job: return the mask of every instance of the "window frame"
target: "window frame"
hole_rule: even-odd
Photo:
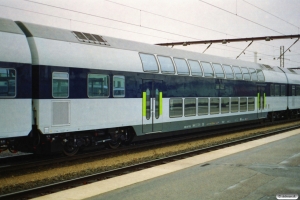
[[[241,68],[238,66],[232,66],[232,68],[234,72],[235,81],[236,80],[245,80],[243,78],[243,74]],[[240,76],[238,79],[237,74],[240,74],[241,75],[241,79]],[[239,71],[239,73],[237,73],[235,69],[238,69]]]
[[[162,74],[175,74],[176,72],[174,64],[172,57],[169,56],[157,55],[157,58],[160,68]],[[173,72],[167,71],[163,71],[163,68],[159,59],[159,57],[169,58],[172,64],[173,68]]]
[[[196,98],[185,98],[184,101],[184,116],[187,117],[196,116],[197,114],[197,102]],[[194,100],[194,105],[195,105],[193,109],[194,109],[194,112],[191,114],[186,114],[186,101],[188,100]]]
[[[153,54],[139,52],[139,56],[141,61],[143,70],[144,72],[153,73],[159,73],[159,66],[156,56]],[[143,60],[141,56],[142,55],[149,55],[154,57],[157,68],[157,70],[153,71],[155,70],[145,70]]]
[[[249,68],[249,73],[251,77],[251,81],[255,81],[258,82],[258,77],[257,72],[255,68]],[[256,78],[256,80],[253,80],[252,73],[253,72],[255,72]],[[255,71],[252,71],[253,70]]]
[[[69,72],[55,71],[53,71],[52,74],[52,97],[57,99],[64,98],[64,99],[69,98],[70,94],[70,79]],[[67,78],[68,82],[68,95],[63,97],[60,96],[56,97],[58,96],[54,96],[53,92],[53,88],[54,84],[53,85],[54,78],[54,74],[67,74],[68,76],[68,80]],[[62,80],[67,80],[64,78],[57,78],[55,79]]]
[[[212,63],[212,66],[215,73],[214,73],[216,78],[225,79],[225,75],[224,70],[221,64],[219,63]],[[223,77],[218,77],[217,74],[216,70],[214,65],[216,65],[220,66],[220,68],[222,71]],[[219,72],[218,74],[220,74]]]
[[[199,99],[198,97],[197,106],[197,115],[200,116],[204,116],[209,114],[209,98],[205,97],[200,97]],[[199,111],[202,110],[198,108],[201,107],[199,105],[200,101],[198,101],[203,99],[204,101],[205,99],[207,104],[206,105],[207,110],[205,111],[207,111],[204,115],[203,113],[199,114]]]
[[[224,70],[226,78],[227,79],[235,80],[233,79],[235,79],[235,75],[231,65],[226,64],[222,64],[222,66]],[[230,71],[231,69],[232,74],[232,78],[228,78],[227,74],[231,74],[229,73],[227,73],[225,67],[229,67]]]
[[[243,74],[243,80],[247,81],[251,81],[251,76],[248,68],[246,67],[240,67],[241,70]],[[244,74],[243,69],[247,70],[248,73],[245,73]],[[245,79],[245,75],[249,77],[249,79]]]
[[[88,98],[95,98],[93,99],[100,98],[109,98],[110,96],[110,76],[108,74],[96,73],[88,73],[87,76],[87,94]],[[90,96],[89,93],[89,75],[103,75],[108,77],[107,84],[108,82],[107,86],[108,84],[107,88],[108,94],[107,96]]]
[[[183,113],[184,115],[183,110],[183,99],[181,98],[170,98],[169,101],[169,118],[178,118],[183,117]],[[175,115],[171,116],[171,111],[170,113],[171,109],[171,100],[180,100],[181,102],[181,115]]]
[[[240,110],[239,106],[240,102],[240,101],[239,97],[231,97],[230,100],[230,113],[238,113]],[[232,111],[232,106],[233,108],[232,103],[233,102],[232,99],[237,99],[237,101],[238,101],[236,105],[237,105],[237,110]]]
[[[220,102],[221,102],[219,97],[210,97],[209,100],[209,111],[210,115],[215,115],[220,114],[220,109],[221,111],[220,106]],[[212,107],[211,105],[212,103],[212,99],[217,99],[218,101],[218,112],[212,112],[212,108],[211,110]]]
[[[213,68],[210,62],[202,61],[200,61],[201,66],[203,70],[203,77],[208,78],[215,78],[215,73]],[[204,63],[209,64],[212,71],[212,76],[206,76],[205,68],[204,68],[202,63]]]
[[[191,76],[203,77],[204,74],[203,71],[201,64],[198,62],[200,61],[188,59],[187,62],[190,68],[191,74]],[[201,75],[195,75],[193,74],[193,70],[189,61],[195,62],[198,63],[199,69],[200,67]]]
[[[176,67],[177,74],[183,76],[189,76],[190,75],[190,71],[187,61],[185,59],[176,57],[173,57],[173,60]],[[185,62],[187,69],[187,73],[185,72],[183,73],[178,71],[178,66],[175,60],[181,60]]]

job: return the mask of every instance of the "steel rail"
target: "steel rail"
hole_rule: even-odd
[[[94,174],[60,182],[30,189],[13,193],[2,195],[1,194],[0,199],[5,199],[7,198],[12,199],[16,199],[31,198],[48,194],[79,186],[98,181],[125,174],[163,164],[177,160],[205,153],[211,151],[220,149],[258,139],[266,137],[288,131],[300,128],[300,125],[280,129],[245,138],[227,142],[220,144],[190,151],[149,161],[137,164],[108,171]],[[204,166],[208,164],[203,164]]]

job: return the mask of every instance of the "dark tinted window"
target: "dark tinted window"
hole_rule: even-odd
[[[98,74],[88,74],[88,96],[91,97],[108,97],[109,95],[109,77],[108,75]]]
[[[113,76],[113,96],[116,97],[125,97],[125,77],[123,76]]]
[[[69,95],[69,75],[68,73],[60,72],[53,72],[52,77],[52,94],[54,98],[67,98]]]
[[[0,98],[3,97],[15,97],[16,95],[16,71],[13,69],[8,69],[0,68]]]

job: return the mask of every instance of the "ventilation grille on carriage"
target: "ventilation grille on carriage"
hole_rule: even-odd
[[[72,32],[79,41],[89,43],[104,45],[109,45],[107,41],[101,36],[94,34],[87,33],[74,31]]]
[[[52,102],[52,125],[56,126],[59,125],[70,125],[70,102],[68,101],[60,101],[56,102]]]

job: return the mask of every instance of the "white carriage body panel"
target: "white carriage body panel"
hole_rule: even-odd
[[[290,110],[293,109],[300,109],[300,96],[289,96],[288,99],[288,107]]]
[[[43,134],[59,133],[66,132],[112,128],[118,127],[140,125],[142,124],[142,100],[139,98],[117,98],[113,99],[109,98],[105,99],[95,99],[91,98],[89,99],[44,99],[34,100],[34,105],[37,109],[37,119],[38,127]],[[53,103],[69,103],[69,113],[63,113],[63,111],[67,111],[67,109],[60,109],[60,113],[54,113],[58,112],[53,109]],[[63,120],[62,124],[54,123],[55,119],[52,117],[64,115],[69,117],[68,120]],[[69,120],[69,124],[64,122]]]
[[[287,79],[286,74],[282,72],[278,72],[269,70],[264,70],[265,82],[278,83],[282,84],[286,84],[288,83]]]
[[[93,69],[113,70],[122,71],[138,72],[142,72],[142,65],[141,61],[137,52],[126,50],[104,47],[97,45],[87,45],[85,44],[68,42],[41,38],[32,38],[27,38],[33,52],[33,65],[59,66],[66,67],[84,68]]]
[[[14,33],[0,32],[0,45],[1,43],[0,52],[0,61],[4,62],[23,63],[30,64],[31,62],[31,55],[30,51],[25,35],[17,34]]]
[[[13,137],[26,136],[30,133],[32,126],[32,120],[31,99],[0,99],[0,138],[8,138]]]
[[[287,109],[288,97],[286,96],[269,96],[271,97],[266,97],[266,102],[268,106],[268,108],[270,112],[277,111],[285,110]]]

